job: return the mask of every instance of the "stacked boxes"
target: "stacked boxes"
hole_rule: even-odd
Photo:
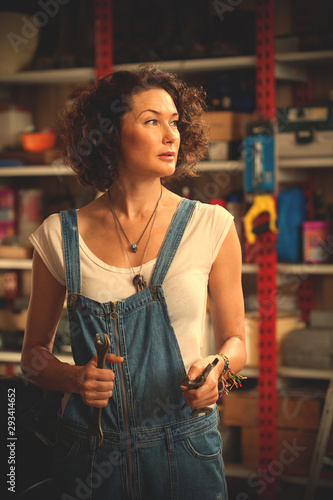
[[[323,402],[322,397],[309,396],[303,392],[280,395],[278,399],[277,432],[277,460],[281,459],[281,474],[292,475],[307,475],[309,471],[320,421]],[[243,465],[257,470],[259,466],[259,428],[258,395],[256,391],[241,391],[228,394],[224,399],[222,409],[222,421],[224,425],[241,428],[241,453]],[[333,436],[331,432],[327,453],[333,453]]]

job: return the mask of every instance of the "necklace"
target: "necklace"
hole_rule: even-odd
[[[162,194],[162,187],[161,189],[161,193],[154,210],[151,215],[141,235],[137,241],[137,242],[132,244],[129,239],[122,226],[114,209],[111,202],[110,196],[108,191],[109,198],[114,216],[125,237],[127,240],[133,252],[136,253],[137,251],[137,247],[148,227],[155,214],[161,198]]]
[[[124,249],[132,271],[134,276],[133,283],[136,289],[136,292],[143,290],[148,286],[141,273],[144,261],[150,240],[154,224],[156,217],[157,211],[162,195],[162,186],[161,188],[161,192],[158,200],[152,215],[144,231],[144,233],[149,223],[152,219],[152,224],[149,233],[148,238],[140,266],[139,272],[140,273],[136,274],[133,267],[125,244],[120,230],[121,229],[126,237],[128,241],[129,241],[123,228],[117,216],[114,208],[111,201],[109,190],[108,189],[108,194],[111,210],[113,214],[116,226],[117,231],[121,241]],[[140,238],[141,240],[143,233]]]

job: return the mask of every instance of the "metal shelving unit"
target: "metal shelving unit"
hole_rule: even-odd
[[[16,167],[0,167],[0,177],[31,177],[54,176],[73,176],[74,172],[69,168],[64,165],[58,164],[60,165],[31,165]]]
[[[0,75],[0,84],[31,85],[56,84],[77,84],[94,81],[95,75],[95,68],[74,68],[39,71],[27,71],[11,75]],[[328,63],[333,63],[333,51],[318,51],[314,52],[296,52],[275,54],[275,78],[283,80],[305,81],[307,77],[305,69],[307,64]],[[256,55],[235,57],[193,60],[155,62],[157,67],[182,74],[186,74],[198,72],[219,71],[256,67]],[[324,168],[333,167],[333,158],[279,158],[278,163],[279,170],[278,177],[279,182],[293,182],[296,178],[300,179],[304,174],[299,170],[309,168]],[[75,175],[72,171],[63,165],[36,165],[20,167],[0,167],[0,177],[69,176]],[[326,264],[289,264],[281,263],[277,265],[277,273],[291,274],[333,275],[333,265]],[[277,374],[282,377],[326,380],[332,378],[332,372],[325,370],[313,370],[285,367],[278,367]],[[198,163],[198,171],[204,172],[215,171],[228,171],[241,172],[245,169],[243,161],[211,162]],[[0,259],[0,269],[32,269],[32,261],[29,259]],[[257,471],[237,465],[226,464],[226,474],[233,477],[248,478],[252,473]],[[19,363],[20,359],[20,352],[0,351],[0,362]],[[257,264],[243,264],[243,274],[255,274],[259,271]],[[240,372],[250,378],[258,378],[258,368],[246,367]],[[296,478],[282,475],[281,480],[304,484],[308,478]],[[115,65],[114,70],[131,70],[137,67],[137,64]],[[73,362],[70,354],[60,354],[56,356],[63,362]],[[287,169],[296,169],[297,173],[292,173]]]
[[[23,71],[9,75],[0,75],[0,84],[17,84],[21,85],[40,84],[72,84],[93,81],[95,74],[94,67],[81,68],[57,69],[33,71]],[[202,59],[185,60],[163,61],[156,61],[154,64],[159,68],[182,74],[186,73],[190,73],[251,68],[255,68],[256,63],[256,59],[255,55]],[[298,80],[304,81],[305,77],[303,69],[304,64],[329,63],[333,63],[333,50],[326,50],[324,51],[298,52],[291,52],[276,54],[275,57],[276,64],[275,71],[277,79]],[[132,70],[137,67],[137,63],[114,65],[114,70]]]
[[[333,168],[333,145],[332,148],[332,157],[306,157],[302,158],[298,157],[292,158],[278,158],[278,167],[284,169],[295,168],[299,169],[304,168]]]
[[[20,362],[21,357],[21,353],[17,351],[18,352],[12,351],[0,351],[0,363],[15,363],[19,364]],[[73,358],[71,354],[63,353],[59,353],[58,355],[57,353],[57,358],[62,362],[68,363],[70,364],[74,364]]]
[[[30,259],[16,259],[0,258],[0,269],[3,270],[9,269],[22,270],[31,270],[32,268],[32,260]]]

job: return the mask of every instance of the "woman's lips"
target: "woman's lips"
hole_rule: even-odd
[[[174,160],[175,156],[175,153],[173,152],[169,152],[165,153],[158,155],[159,158],[163,160],[169,161]]]

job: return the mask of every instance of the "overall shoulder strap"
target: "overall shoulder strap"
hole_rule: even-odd
[[[170,225],[164,240],[156,262],[150,282],[150,284],[163,284],[166,275],[169,269],[178,248],[187,225],[193,213],[196,203],[196,201],[183,198],[180,203]]]
[[[81,293],[81,283],[80,262],[79,241],[79,237],[77,215],[77,211],[73,209],[71,210],[61,212],[61,220],[63,239],[63,245],[65,266],[66,278],[66,283],[68,294],[74,293],[79,294]]]

